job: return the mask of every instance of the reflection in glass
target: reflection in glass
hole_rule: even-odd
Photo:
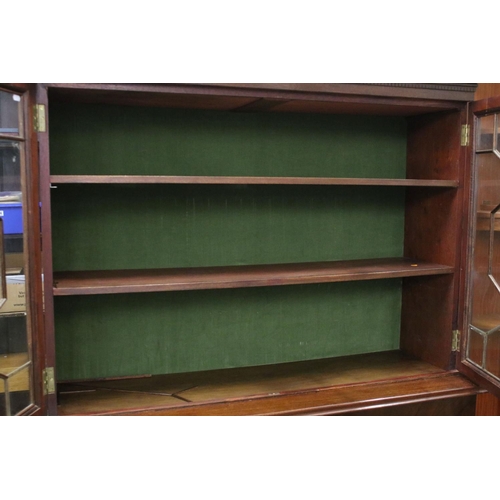
[[[19,95],[3,91],[0,91],[0,134],[10,134],[20,136],[20,112],[21,108],[20,103],[21,99]]]
[[[3,220],[4,219],[0,218],[0,308],[4,305],[7,300],[6,277],[6,265],[5,256],[4,233]]]
[[[485,361],[485,367],[488,372],[492,374],[498,378],[500,378],[500,331],[496,330],[498,331],[491,333],[488,337],[488,342],[486,350]]]
[[[492,151],[493,147],[494,124],[495,120],[495,115],[487,115],[489,116],[484,116],[478,119],[477,124],[477,143],[476,152],[483,151]]]
[[[22,176],[24,165],[24,142],[9,140],[8,136],[22,136],[21,101],[20,96],[4,91],[0,91],[0,169],[0,227],[4,243],[3,247],[5,260],[5,264],[0,266],[0,279],[5,284],[6,300],[0,307],[0,415],[15,415],[24,411],[32,402],[32,373],[30,331],[28,327],[26,304],[25,261],[25,250],[23,220]]]
[[[496,227],[499,221],[498,217],[500,214],[500,204],[490,213],[489,228],[488,266],[488,276],[495,286],[500,294],[500,260],[499,256],[500,248],[500,234]]]
[[[0,378],[3,383],[0,387],[0,416],[10,416],[15,415],[23,411],[31,403],[30,388],[30,373],[31,365],[29,361],[25,360],[25,362],[18,366],[5,367],[0,373]],[[15,365],[19,360],[13,360],[9,364]]]
[[[19,198],[21,193],[21,180],[20,169],[21,165],[20,146],[19,142],[4,140],[0,140],[0,201],[8,195],[7,193],[12,192],[17,193],[17,197]],[[3,201],[9,201],[4,199]]]
[[[494,141],[494,149],[496,154],[500,157],[500,115],[498,112],[496,115],[496,126],[495,124],[496,131]]]
[[[476,208],[475,235],[473,251],[472,287],[467,348],[467,359],[500,380],[500,157],[492,151],[497,141],[492,136],[497,133],[495,114],[478,119],[477,151],[490,151],[488,154],[475,154],[476,198]]]
[[[482,366],[483,362],[484,342],[484,336],[477,331],[471,327],[469,331],[469,337],[467,358],[472,361],[479,366]]]

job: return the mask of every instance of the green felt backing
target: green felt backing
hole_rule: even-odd
[[[267,364],[398,349],[399,343],[401,280],[382,280],[378,281],[223,290],[196,291],[55,298],[57,370],[59,379],[64,380],[148,374],[158,374]]]
[[[319,261],[403,256],[404,188],[359,187],[221,186],[166,186],[162,185],[122,186],[74,186],[62,185],[52,191],[53,233],[53,257],[55,270],[82,270],[214,266]]]
[[[406,121],[401,117],[347,116],[313,114],[239,113],[216,111],[164,109],[101,105],[79,105],[66,103],[50,105],[51,173],[57,174],[221,175],[248,176],[315,176],[405,178],[406,145]]]
[[[279,186],[60,185],[52,191],[54,270],[83,270],[234,265],[317,261],[401,256],[403,251],[404,189],[391,187]],[[401,294],[401,280],[227,290],[55,298],[55,312],[58,378],[71,379],[177,372],[255,365],[388,350],[398,348]],[[55,104],[50,106],[51,168],[52,174],[221,175],[374,177],[405,178],[406,126],[402,118],[265,113],[259,114],[86,105]]]

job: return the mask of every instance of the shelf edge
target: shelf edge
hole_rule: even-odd
[[[458,188],[459,180],[419,179],[351,178],[319,177],[277,177],[255,176],[251,177],[243,176],[197,176],[125,175],[52,175],[49,180],[53,184],[176,184],[223,185],[339,185],[366,186],[385,186]]]
[[[387,259],[374,259],[359,265],[354,264],[351,271],[340,266],[357,261],[342,261],[337,267],[332,263],[330,271],[323,269],[318,272],[314,265],[297,270],[294,265],[281,265],[273,271],[273,265],[265,266],[235,266],[219,268],[199,268],[194,272],[201,272],[201,276],[190,281],[189,277],[193,272],[193,268],[187,268],[185,276],[175,274],[178,269],[170,276],[166,275],[163,282],[149,282],[145,281],[134,284],[126,281],[134,278],[134,276],[119,276],[120,271],[104,271],[100,277],[98,272],[92,272],[92,279],[99,279],[99,284],[84,285],[85,271],[76,272],[67,279],[77,280],[79,273],[82,277],[82,285],[64,285],[64,273],[54,273],[54,296],[87,295],[127,293],[163,292],[174,291],[262,287],[358,281],[453,274],[454,268],[449,266],[425,263],[406,259],[396,259],[392,262]],[[229,270],[234,270],[234,277],[227,276]],[[265,274],[251,276],[252,271],[256,273],[261,272]],[[141,270],[153,274],[156,270]],[[106,284],[106,278],[116,282]],[[135,278],[140,278],[141,269]],[[159,274],[168,270],[157,270]],[[391,266],[385,269],[375,267]],[[115,283],[122,278],[123,283]],[[221,273],[217,277],[217,269]],[[363,267],[367,268],[364,272]],[[204,277],[203,272],[207,273]]]

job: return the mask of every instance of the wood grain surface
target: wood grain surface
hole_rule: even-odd
[[[129,175],[52,175],[50,179],[52,184],[202,184],[237,185],[241,184],[264,185],[328,185],[377,186],[410,186],[455,188],[459,185],[457,180],[423,179],[344,178],[314,177],[268,177],[246,176],[181,176]]]
[[[54,295],[80,295],[114,293],[148,292],[230,288],[352,281],[449,274],[454,272],[452,267],[408,259],[396,258],[349,261],[264,265],[171,269],[59,272],[54,273]]]
[[[279,414],[334,414],[375,407],[386,404],[397,404],[426,401],[452,397],[475,395],[478,391],[477,387],[454,372],[448,372],[395,351],[331,359],[257,367],[117,380],[85,381],[59,385],[59,413],[63,415],[86,414],[214,415]],[[150,406],[141,405],[149,399]]]

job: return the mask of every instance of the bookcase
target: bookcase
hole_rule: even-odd
[[[472,414],[476,394],[485,390],[476,371],[467,366],[464,329],[471,242],[470,201],[474,186],[467,132],[471,122],[468,109],[475,85],[200,84],[172,85],[38,84],[34,93],[45,114],[37,134],[41,217],[44,302],[42,340],[48,372],[54,387],[45,390],[43,411],[51,414],[202,415],[366,414],[377,409],[441,401]]]

